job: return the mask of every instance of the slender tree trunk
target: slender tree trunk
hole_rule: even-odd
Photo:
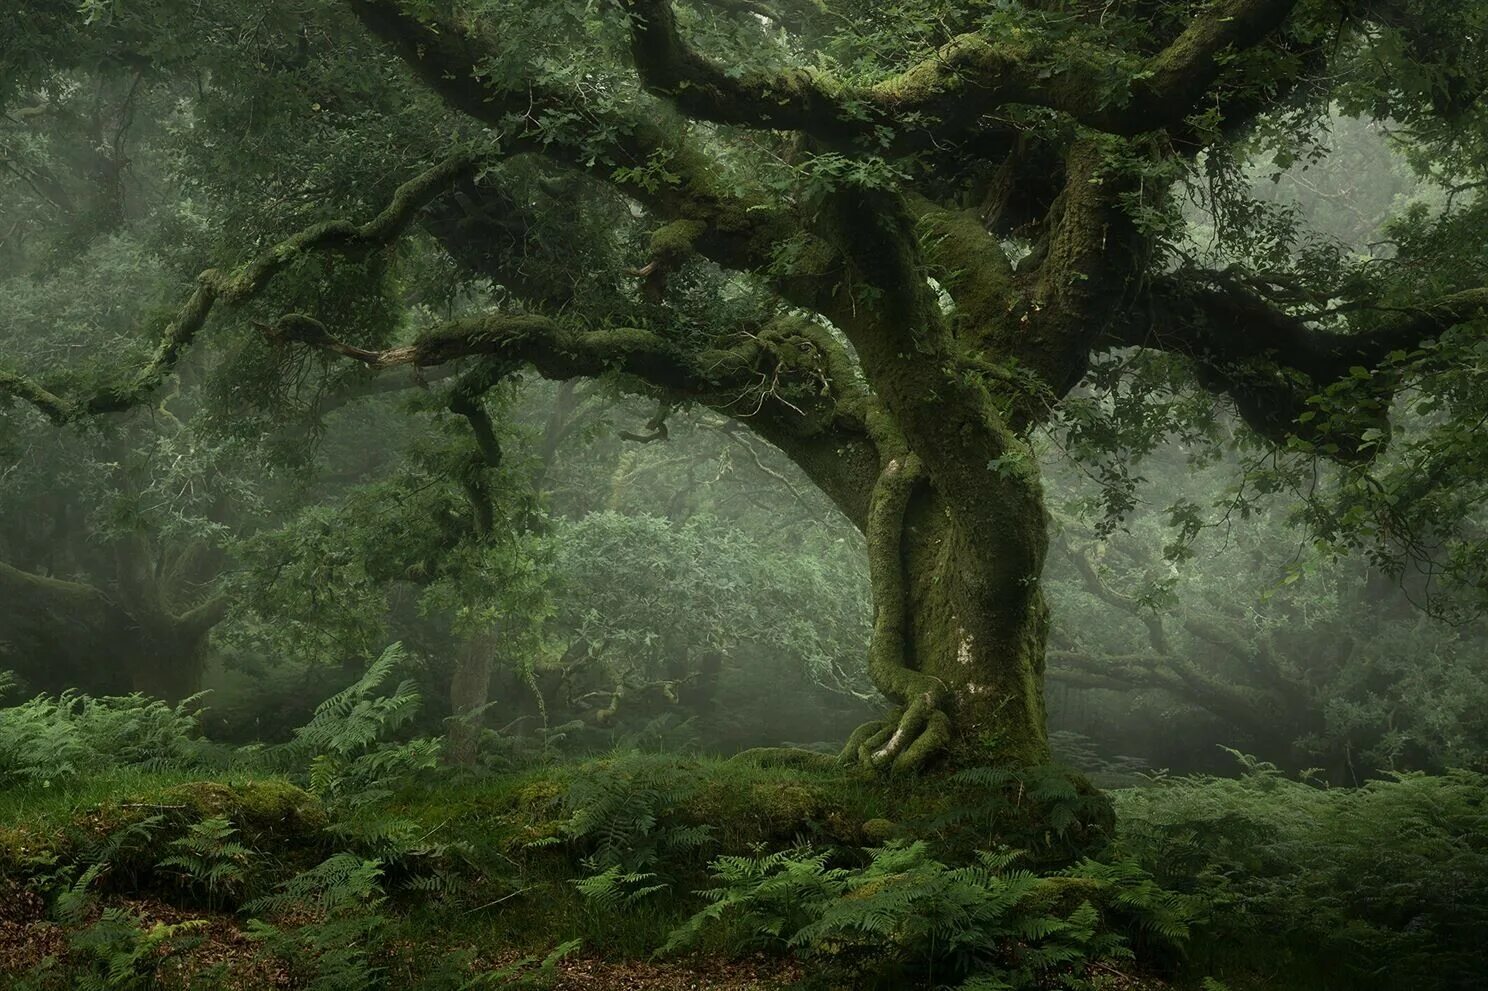
[[[451,763],[466,766],[474,765],[477,755],[481,727],[476,712],[488,703],[492,669],[497,640],[495,633],[486,633],[466,639],[457,650],[455,667],[450,684],[451,721],[447,739],[447,756]]]

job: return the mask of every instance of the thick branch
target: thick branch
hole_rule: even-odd
[[[181,614],[176,620],[185,629],[198,631],[202,636],[225,619],[231,607],[231,600],[226,595],[218,594],[210,597],[198,605]]]
[[[1050,676],[1087,687],[1117,690],[1145,687],[1167,692],[1248,731],[1261,735],[1274,728],[1279,718],[1284,719],[1287,711],[1270,693],[1226,682],[1201,669],[1191,661],[1172,655],[1142,654],[1111,655],[1051,650],[1048,655]]]
[[[871,483],[864,482],[868,471],[876,476],[878,460],[852,379],[842,388],[832,374],[833,354],[841,350],[823,330],[805,321],[781,320],[740,337],[731,345],[701,350],[686,349],[651,331],[634,328],[580,329],[541,315],[489,315],[452,321],[427,329],[411,344],[377,352],[346,346],[310,317],[292,313],[265,330],[273,340],[302,344],[357,360],[372,368],[440,366],[469,357],[492,357],[502,369],[528,364],[545,377],[559,381],[617,373],[641,380],[647,389],[680,401],[698,402],[745,423],[796,461],[855,524],[864,526]]]
[[[387,396],[413,389],[426,390],[432,385],[456,373],[454,369],[444,369],[425,375],[416,371],[412,374],[392,372],[380,374],[374,370],[368,369],[334,383],[328,390],[316,398],[313,408],[314,415],[324,416],[336,410],[365,398]]]
[[[361,226],[342,220],[323,222],[299,232],[229,272],[209,268],[198,277],[198,286],[167,327],[150,361],[132,377],[103,387],[91,395],[74,398],[61,397],[22,375],[0,370],[0,391],[30,403],[59,425],[92,415],[125,411],[141,404],[164,382],[218,303],[236,307],[260,294],[280,271],[305,255],[317,252],[350,253],[368,251],[393,243],[410,224],[419,210],[474,167],[475,157],[462,153],[432,168],[399,187],[386,209]]]
[[[1208,273],[1201,281],[1173,276],[1159,278],[1152,289],[1147,322],[1110,327],[1112,343],[1177,353],[1194,360],[1204,386],[1230,395],[1249,426],[1278,443],[1295,436],[1317,443],[1319,452],[1345,460],[1367,459],[1380,451],[1379,445],[1360,443],[1365,413],[1373,412],[1382,428],[1387,405],[1400,380],[1395,374],[1376,375],[1366,383],[1372,391],[1371,407],[1341,426],[1322,416],[1308,425],[1297,419],[1310,410],[1308,400],[1330,384],[1350,378],[1356,368],[1379,370],[1395,352],[1409,353],[1457,325],[1488,313],[1488,287],[1465,290],[1385,316],[1371,328],[1352,333],[1327,332],[1277,307],[1224,273]]]
[[[1154,319],[1146,329],[1132,328],[1124,342],[1184,354],[1215,364],[1236,364],[1260,358],[1301,372],[1320,385],[1349,376],[1352,367],[1376,368],[1393,352],[1414,350],[1452,327],[1488,312],[1488,287],[1472,288],[1390,314],[1369,329],[1345,334],[1317,329],[1301,318],[1285,312],[1223,273],[1209,273],[1199,282],[1172,276],[1159,280],[1153,289]]]
[[[632,50],[640,79],[650,91],[669,97],[685,115],[720,123],[802,131],[833,143],[869,139],[878,148],[887,133],[897,135],[892,150],[901,152],[964,135],[979,125],[983,117],[1005,104],[1034,105],[1060,111],[1089,127],[1126,136],[1175,125],[1203,100],[1224,71],[1224,53],[1252,48],[1281,26],[1298,0],[1214,0],[1176,39],[1134,71],[1130,99],[1120,104],[1105,102],[1106,70],[1100,59],[1081,60],[1065,51],[1055,67],[1050,52],[1034,49],[1024,38],[989,39],[979,34],[962,34],[903,74],[866,88],[843,89],[804,70],[737,72],[710,60],[692,48],[679,34],[671,0],[622,0],[631,15]],[[905,120],[924,121],[923,126],[904,131]]]
[[[775,246],[798,232],[798,226],[773,201],[738,193],[736,182],[722,181],[721,167],[688,142],[678,128],[642,115],[624,116],[594,108],[592,102],[533,79],[511,86],[481,70],[489,57],[477,40],[451,23],[434,26],[408,14],[396,0],[348,0],[354,13],[371,32],[388,43],[420,80],[453,107],[503,132],[507,152],[536,152],[566,166],[587,170],[642,202],[667,219],[691,221],[696,225],[688,246],[721,265],[739,270],[763,270],[773,263]],[[571,137],[572,127],[544,128],[548,115],[593,122],[588,140]],[[675,181],[651,182],[644,173],[647,165],[661,166]],[[637,169],[635,178],[616,179],[616,163]]]

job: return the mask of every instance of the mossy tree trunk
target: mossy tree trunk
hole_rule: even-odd
[[[965,538],[943,500],[911,457],[887,467],[874,499],[868,534],[875,617],[869,662],[873,682],[895,707],[885,719],[866,724],[854,734],[843,751],[843,760],[900,772],[920,769],[931,757],[947,756],[953,764],[1001,763],[1032,764],[1048,760],[1043,681],[1048,612],[1034,574],[1010,584],[1000,581],[997,563],[983,560],[974,542]],[[1042,519],[1026,520],[1030,530],[1041,530]]]
[[[117,597],[89,584],[39,575],[0,563],[0,664],[16,671],[31,690],[55,692],[74,687],[97,695],[134,691],[176,702],[200,690],[210,630],[226,615],[226,601],[216,597],[183,612],[152,612],[127,606]]]
[[[917,770],[933,757],[948,755],[953,763],[1033,764],[1048,760],[1042,671],[1049,623],[1040,581],[1048,544],[1048,523],[1035,455],[1015,426],[1022,397],[974,361],[926,279],[916,220],[900,198],[848,191],[839,195],[827,232],[846,264],[846,283],[875,287],[864,299],[846,292],[826,305],[829,314],[854,347],[871,395],[864,414],[881,459],[863,527],[867,539],[875,614],[869,666],[876,685],[897,706],[886,721],[859,728],[844,750],[844,759],[901,772]],[[981,326],[962,321],[983,336],[1004,329],[991,319]]]
[[[180,616],[155,617],[145,626],[136,625],[134,647],[122,660],[129,674],[131,690],[169,701],[178,701],[201,691],[206,664],[210,630],[221,618],[226,606],[213,601],[203,612],[196,611]]]

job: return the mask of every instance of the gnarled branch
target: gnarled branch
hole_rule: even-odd
[[[1322,417],[1308,424],[1298,420],[1311,409],[1307,401],[1330,384],[1351,378],[1354,369],[1378,370],[1397,352],[1411,352],[1454,327],[1488,313],[1488,287],[1468,289],[1408,308],[1392,311],[1369,328],[1350,333],[1330,332],[1278,307],[1225,273],[1167,276],[1154,280],[1145,319],[1107,328],[1109,342],[1179,354],[1194,361],[1202,385],[1230,395],[1246,424],[1274,442],[1285,443],[1293,436],[1317,443],[1319,451],[1341,460],[1367,460],[1380,452],[1379,443],[1362,443],[1363,422],[1339,424]],[[1356,410],[1383,425],[1386,408],[1399,384],[1399,375],[1374,375],[1368,383],[1373,394],[1369,410]]]
[[[649,90],[670,99],[685,115],[718,123],[801,131],[833,143],[870,140],[877,149],[887,133],[894,136],[891,151],[902,152],[964,135],[980,125],[985,115],[1007,104],[1037,105],[1065,113],[1083,125],[1114,134],[1132,135],[1176,124],[1205,97],[1224,71],[1223,53],[1254,47],[1279,28],[1297,4],[1297,0],[1216,0],[1190,21],[1188,28],[1135,72],[1129,100],[1119,104],[1105,101],[1102,68],[1095,59],[1062,58],[1060,68],[1052,69],[1020,38],[991,39],[976,33],[961,34],[906,72],[869,87],[842,88],[805,70],[732,72],[693,49],[679,33],[671,0],[622,0],[630,14],[632,51],[640,79]],[[903,128],[905,120],[924,121],[923,126]]]
[[[71,398],[58,395],[26,376],[0,369],[0,392],[31,404],[56,423],[63,424],[92,415],[127,411],[141,404],[160,387],[195,338],[217,304],[239,306],[261,293],[278,273],[303,256],[317,252],[356,253],[391,245],[404,231],[422,208],[459,177],[474,168],[477,158],[463,152],[435,166],[399,187],[386,207],[376,217],[360,225],[344,220],[323,222],[304,229],[230,271],[210,268],[199,275],[197,287],[165,330],[150,360],[134,376],[102,387],[90,395]]]

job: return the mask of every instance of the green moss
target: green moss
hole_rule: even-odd
[[[247,836],[255,835],[267,841],[278,839],[302,840],[315,839],[330,822],[319,800],[302,789],[283,780],[244,780],[230,784],[208,781],[197,781],[168,790],[160,799],[161,806],[184,805],[201,818],[218,816],[228,818]]]
[[[667,224],[652,233],[650,241],[651,254],[665,265],[675,265],[683,261],[692,253],[695,242],[706,231],[706,225],[698,220],[681,219]]]
[[[557,780],[543,779],[527,784],[518,790],[516,798],[518,805],[525,810],[536,811],[552,810],[556,807],[563,793],[563,784]]]
[[[192,904],[195,893],[174,871],[159,869],[160,862],[175,851],[172,844],[205,818],[220,817],[230,820],[239,841],[256,853],[246,864],[244,884],[232,893],[246,898],[268,890],[286,875],[311,866],[329,853],[328,818],[318,799],[288,782],[277,778],[246,778],[226,782],[182,779],[186,776],[118,772],[97,777],[80,788],[55,790],[0,826],[0,878],[30,884],[68,868],[80,869],[106,850],[109,869],[99,883],[99,891],[155,896],[172,903]]]

